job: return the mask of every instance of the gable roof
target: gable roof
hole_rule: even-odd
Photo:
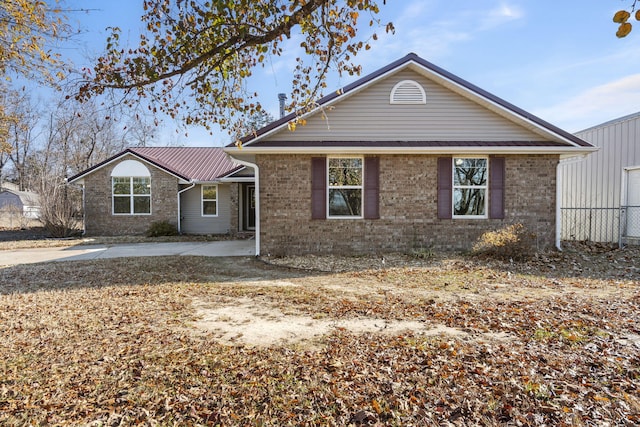
[[[153,165],[186,182],[212,182],[236,172],[244,167],[232,161],[220,147],[133,147],[125,150],[111,157],[68,179],[69,183],[77,181],[89,174],[127,155],[131,155]]]
[[[0,186],[0,194],[10,194],[15,196],[25,205],[31,206],[39,204],[39,197],[37,193],[27,191],[23,191],[15,190],[16,186],[11,185],[12,188],[8,188],[11,186],[5,184],[11,184],[7,183]]]
[[[596,150],[593,146],[578,137],[559,128],[472,84],[419,57],[414,52],[348,85],[342,89],[324,97],[317,102],[317,108],[301,117],[305,118],[316,114],[330,106],[354,95],[384,78],[403,69],[410,69],[457,94],[462,96],[505,118],[518,125],[528,129],[543,138],[546,143],[538,141],[522,144],[522,141],[435,141],[431,140],[415,141],[314,141],[295,141],[295,135],[288,141],[264,140],[287,128],[288,123],[296,118],[296,113],[289,114],[273,122],[251,135],[242,138],[242,149],[246,148],[248,152],[302,151],[310,148],[327,150],[338,147],[345,151],[367,148],[377,151],[402,151],[411,147],[411,151],[439,152],[451,146],[457,150],[490,148],[495,151],[523,150],[528,149],[535,152],[558,152],[571,151],[588,152]],[[224,151],[231,153],[239,153],[234,144],[229,144]]]
[[[620,123],[628,121],[636,120],[640,119],[640,112],[636,112],[631,114],[620,117],[601,123],[597,125],[592,126],[574,133],[577,135],[583,135],[583,134],[597,129],[604,128]]]

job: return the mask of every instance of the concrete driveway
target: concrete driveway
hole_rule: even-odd
[[[216,257],[239,256],[255,256],[255,240],[230,240],[228,241],[197,242],[144,243],[132,244],[97,245],[82,245],[67,247],[24,249],[0,251],[0,266],[57,261],[71,261],[126,257],[161,256],[205,256]]]

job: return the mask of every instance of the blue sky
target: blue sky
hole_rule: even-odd
[[[613,12],[631,5],[631,0],[482,0],[452,2],[448,0],[387,0],[387,6],[379,0],[381,7],[380,17],[383,22],[392,21],[396,29],[395,35],[385,35],[383,29],[378,30],[379,40],[373,43],[370,51],[359,54],[357,58],[365,75],[411,52],[532,113],[570,132],[575,132],[640,110],[640,22],[626,39],[616,39],[616,25],[612,21]],[[97,55],[103,46],[108,25],[123,28],[123,36],[135,43],[140,25],[141,0],[69,0],[69,4],[96,9],[87,14],[78,14],[73,17],[85,31],[76,45],[74,57]],[[294,36],[284,56],[273,58],[266,68],[255,71],[250,87],[258,91],[260,101],[274,117],[278,116],[277,93],[290,91],[291,76],[299,51],[296,47],[300,43]],[[172,122],[165,122],[165,137],[181,145],[203,146],[220,145],[229,141],[225,133],[211,135],[198,129],[189,130],[189,137],[176,138]],[[330,90],[338,89],[357,78],[341,78],[333,74],[329,81]],[[77,60],[81,66],[90,64]],[[362,28],[363,34],[371,30]]]

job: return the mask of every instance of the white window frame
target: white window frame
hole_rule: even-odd
[[[326,193],[326,219],[364,219],[364,185],[365,173],[364,156],[344,156],[328,156],[326,163],[326,182],[327,186]],[[357,159],[361,161],[362,177],[361,185],[357,186],[350,185],[348,186],[332,186],[329,181],[330,177],[330,167],[331,159]],[[330,215],[330,205],[329,194],[332,189],[359,189],[361,192],[361,199],[360,214],[359,216],[341,215]]]
[[[217,217],[219,214],[219,188],[217,184],[202,184],[201,187],[201,195],[200,199],[201,215],[203,217]],[[216,214],[204,214],[204,201],[216,201]],[[216,195],[216,199],[204,199],[204,191],[205,187],[215,187]]]
[[[112,194],[112,215],[117,216],[147,216],[152,215],[152,211],[151,176],[112,176],[111,186]],[[149,181],[149,194],[134,194],[133,189],[133,183],[135,178],[148,179]],[[149,213],[135,213],[134,208],[134,197],[149,197]],[[129,195],[121,194],[114,194],[114,179],[129,179]],[[115,198],[117,197],[122,198],[129,197],[130,209],[129,213],[115,213]]]
[[[451,181],[452,179],[451,211],[453,219],[488,219],[489,205],[488,203],[489,199],[489,176],[490,172],[489,163],[489,159],[487,156],[469,155],[463,155],[459,156],[452,157],[452,172]],[[481,186],[473,185],[456,185],[455,182],[456,159],[472,159],[485,160],[486,164],[486,173],[485,184]],[[455,195],[456,189],[484,189],[484,215],[455,215]]]

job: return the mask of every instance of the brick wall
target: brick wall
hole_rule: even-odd
[[[260,155],[255,159],[260,168],[261,234],[261,254],[277,255],[312,253],[370,253],[390,251],[408,251],[419,248],[432,248],[438,250],[468,250],[483,232],[497,229],[519,221],[536,234],[539,248],[549,248],[554,245],[555,233],[556,168],[558,155],[505,156],[505,219],[456,220],[437,220],[437,156],[421,155],[386,155],[380,157],[380,219],[374,220],[357,219],[353,220],[311,220],[311,155]]]
[[[237,235],[239,231],[239,201],[241,185],[237,183],[231,183],[230,186],[230,235]]]
[[[178,182],[176,178],[149,164],[145,163],[151,174],[151,215],[112,215],[112,197],[111,174],[113,168],[120,162],[115,162],[99,169],[85,177],[85,229],[87,235],[113,235],[144,234],[152,222],[165,221],[177,225],[177,200]],[[126,156],[119,160],[139,160],[132,156]]]

